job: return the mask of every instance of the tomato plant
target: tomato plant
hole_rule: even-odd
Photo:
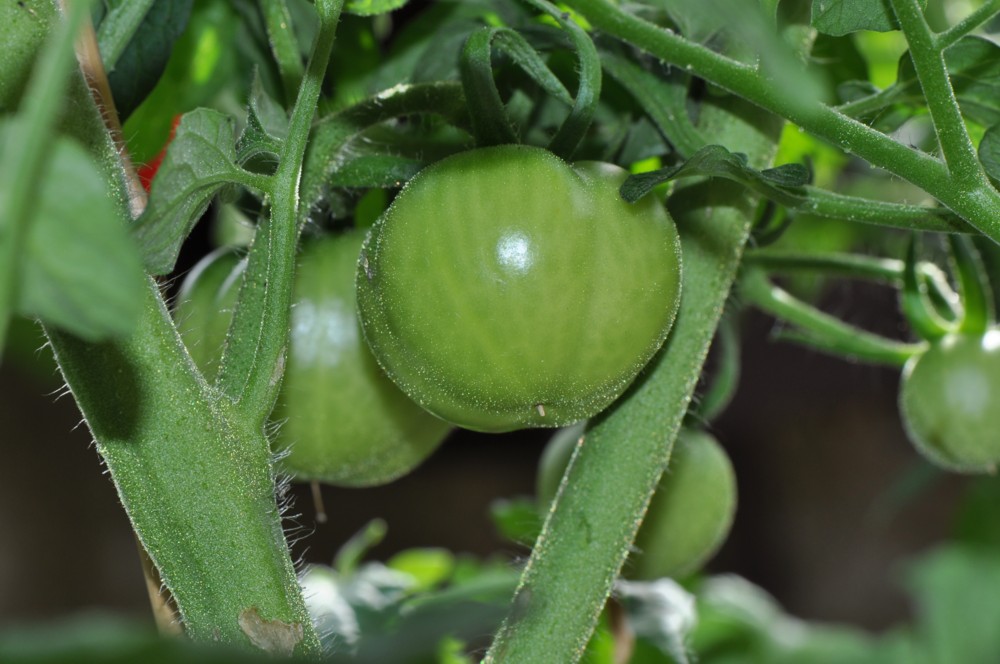
[[[679,303],[680,259],[677,233],[665,209],[651,198],[630,206],[616,194],[627,173],[611,165],[587,164],[573,169],[545,150],[523,146],[504,146],[464,152],[436,163],[413,177],[374,227],[363,252],[358,277],[358,302],[367,340],[389,375],[418,403],[443,418],[470,429],[503,431],[530,426],[560,426],[593,416],[620,395],[665,339]],[[635,304],[624,312],[613,305],[621,299]]]
[[[303,241],[295,284],[287,364],[282,387],[272,418],[279,426],[272,446],[281,455],[280,466],[299,481],[316,480],[339,486],[367,486],[387,483],[412,470],[441,443],[451,426],[418,407],[384,375],[364,343],[356,313],[354,278],[364,231],[351,231]],[[203,267],[195,269],[180,291],[176,313],[185,341],[208,376],[213,378],[235,304],[239,277],[245,267],[231,252],[209,257]]]
[[[138,540],[155,614],[166,631],[181,625],[191,640],[278,655],[384,661],[466,661],[493,634],[484,662],[574,662],[580,658],[691,661],[809,661],[810,633],[753,592],[748,603],[768,616],[749,627],[720,607],[741,582],[700,575],[684,588],[667,579],[619,579],[685,573],[714,549],[729,519],[734,491],[727,461],[710,440],[682,428],[716,419],[739,384],[741,311],[756,309],[778,321],[778,335],[819,351],[900,371],[903,424],[928,459],[953,470],[993,473],[1000,450],[992,436],[996,322],[989,285],[1000,262],[1000,115],[995,28],[1000,1],[846,0],[712,3],[512,0],[420,4],[398,0],[66,2],[0,3],[5,56],[0,63],[0,342],[7,343],[9,321],[39,323]],[[472,561],[438,550],[410,552],[378,564],[360,560],[385,532],[379,521],[344,543],[333,564],[301,570],[286,533],[284,472],[357,487],[391,481],[428,456],[452,425],[483,432],[562,426],[587,420],[585,442],[544,484],[560,487],[543,517],[509,508],[537,538],[527,561]],[[892,661],[954,631],[963,639],[929,645],[945,661],[998,661],[1000,651],[965,638],[966,619],[955,630],[933,624],[884,644],[863,637],[835,641],[839,661]],[[908,331],[895,324],[863,330],[852,298],[826,309],[826,285],[848,279],[876,283],[899,296]],[[942,597],[967,595],[961,574],[992,569],[973,555],[948,558],[927,583]],[[198,107],[182,115],[147,194],[124,154],[153,155],[179,109]],[[239,218],[241,258],[211,245],[195,226],[216,217]],[[456,474],[449,505],[464,500],[495,468]],[[332,513],[348,523],[369,492],[346,492]],[[806,411],[753,384],[786,420]],[[904,248],[897,231],[945,241]],[[183,289],[173,317],[174,284],[206,253]],[[363,244],[361,227],[385,208]],[[442,504],[423,510],[445,524]],[[743,444],[754,430],[726,435]]]

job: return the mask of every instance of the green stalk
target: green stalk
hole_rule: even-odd
[[[89,10],[90,2],[72,2],[69,14],[55,25],[39,55],[17,114],[9,120],[4,143],[3,165],[0,169],[0,277],[0,353],[3,349],[10,318],[14,311],[18,285],[20,259],[32,212],[31,208],[44,167],[49,148],[56,134],[54,130],[60,115],[74,61],[73,40]]]
[[[778,81],[766,80],[755,68],[724,56],[631,14],[606,0],[568,0],[567,4],[580,13],[595,27],[707,80],[767,110],[787,119],[815,135],[917,185],[996,242],[1000,242],[1000,192],[978,179],[970,184],[957,181],[941,161],[906,146],[862,123],[850,118],[818,101],[798,99],[794,90],[788,90]]]
[[[804,186],[805,196],[789,195],[788,199],[777,201],[789,207],[813,215],[832,219],[871,224],[894,228],[934,232],[957,233],[968,233],[976,231],[947,208],[914,205],[869,199],[841,194],[811,186]]]
[[[193,639],[254,647],[278,654],[317,654],[320,647],[306,611],[281,527],[268,444],[261,431],[239,418],[202,379],[177,334],[154,281],[147,278],[145,307],[136,332],[124,341],[91,345],[53,329],[46,330],[61,370],[87,422],[135,530],[177,604],[186,631]]]
[[[671,448],[696,385],[748,237],[756,201],[735,183],[715,181],[679,187],[670,208],[681,232],[683,267],[681,307],[668,343],[624,397],[592,423],[583,445],[576,450],[524,571],[510,611],[486,657],[486,663],[576,662],[581,656],[670,455]],[[749,155],[755,167],[767,167],[773,157],[781,123],[735,99],[727,99],[723,109],[707,103],[701,113],[701,130],[712,139]]]
[[[136,331],[126,339],[91,345],[54,329],[46,330],[64,376],[81,409],[135,529],[178,607],[187,633],[195,639],[230,643],[282,655],[318,655],[320,646],[308,616],[282,529],[268,443],[258,422],[237,411],[232,401],[206,384],[181,342],[155,282],[147,277],[143,312]],[[120,164],[110,164],[103,158],[106,134],[84,84],[77,81],[71,98],[79,113],[95,120],[90,126],[74,125],[74,129],[102,160],[108,179],[117,182],[121,197]],[[282,203],[275,217],[295,228],[294,190],[299,167],[285,164],[274,177],[276,202]],[[310,113],[299,112],[297,143],[299,162],[316,98],[307,97]],[[284,339],[287,326],[278,325],[267,339]],[[280,361],[272,357],[272,374]]]
[[[986,0],[984,4],[961,21],[944,32],[935,35],[935,46],[942,52],[994,16],[1000,9],[1000,0]]]
[[[323,81],[332,50],[343,0],[321,0],[316,4],[320,17],[320,29],[306,73],[290,118],[288,136],[284,142],[278,168],[271,180],[271,215],[259,227],[254,239],[216,383],[220,390],[234,401],[243,416],[262,426],[272,408],[280,386],[288,335],[298,231],[299,189],[305,152]]]
[[[894,341],[852,326],[811,306],[771,283],[759,268],[746,269],[740,284],[740,293],[746,302],[777,318],[794,324],[805,333],[795,336],[804,342],[835,354],[849,356],[875,363],[901,367],[912,356],[924,350],[925,344],[910,344]]]
[[[909,47],[909,53],[926,100],[944,158],[956,187],[966,190],[991,188],[968,133],[952,87],[943,53],[936,45],[935,36],[926,22],[918,0],[890,0]]]

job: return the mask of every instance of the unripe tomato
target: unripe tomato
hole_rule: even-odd
[[[362,339],[354,296],[354,274],[364,233],[353,230],[345,234],[304,241],[298,263],[291,316],[290,344],[284,378],[272,420],[281,423],[272,447],[284,453],[280,466],[299,480],[317,480],[340,486],[368,486],[386,483],[412,470],[441,443],[451,425],[427,413],[400,391],[382,372]],[[193,288],[185,286],[187,297],[178,307],[179,326],[189,347],[210,349],[216,357],[222,345],[240,281],[230,277],[220,293],[217,279],[207,280],[206,287],[217,292],[211,297],[197,295],[198,279]],[[218,319],[207,325],[188,308],[214,301]],[[203,273],[211,277],[215,272],[209,268]]]
[[[564,426],[596,414],[621,394],[664,341],[675,316],[679,298],[680,256],[677,232],[663,205],[650,198],[628,205],[617,193],[627,172],[608,164],[584,164],[573,168],[543,149],[509,144],[453,155],[423,170],[408,183],[373,228],[363,250],[358,275],[358,300],[365,336],[386,373],[413,399],[436,415],[470,429],[499,432],[526,427]]]
[[[737,495],[735,475],[728,457],[714,437],[702,431],[682,429],[675,443],[669,465],[662,477],[637,534],[635,542],[636,551],[630,556],[623,573],[633,578],[646,579],[684,576],[699,569],[715,552],[724,541],[731,527],[736,507]],[[561,430],[555,435],[544,451],[540,463],[537,487],[539,506],[547,507],[554,498],[573,450],[584,432],[581,424]]]
[[[911,440],[922,454],[936,464],[962,472],[995,472],[1000,459],[1000,423],[998,405],[1000,401],[1000,330],[993,329],[981,336],[958,334],[948,335],[934,342],[926,352],[911,359],[904,368],[901,381],[900,406],[903,422]]]

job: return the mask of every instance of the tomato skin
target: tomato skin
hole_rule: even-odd
[[[677,311],[680,283],[680,252],[677,231],[663,206],[651,198],[629,205],[616,192],[627,173],[615,166],[586,164],[574,169],[543,149],[511,145],[462,152],[432,165],[412,179],[373,228],[362,252],[357,281],[359,309],[366,339],[386,373],[413,399],[436,415],[468,429],[497,432],[521,428],[562,426],[595,415],[621,394],[664,341]]]
[[[911,359],[904,368],[901,380],[900,407],[903,422],[911,441],[924,456],[936,464],[955,471],[971,473],[994,473],[1000,460],[1000,359],[1000,330],[994,328],[981,336],[952,334],[934,342],[926,352]]]
[[[736,479],[729,459],[721,445],[708,433],[682,428],[675,443],[669,465],[662,477],[637,534],[634,551],[623,569],[623,574],[632,578],[649,580],[665,577],[683,577],[699,569],[715,552],[724,541],[732,525],[737,501]],[[584,431],[582,423],[556,433],[544,451],[540,462],[537,489],[539,506],[548,506],[554,498],[571,455]]]
[[[304,240],[298,262],[291,315],[290,343],[283,382],[271,420],[280,424],[272,441],[281,469],[301,481],[316,480],[348,488],[386,484],[416,467],[441,443],[451,428],[449,424],[427,413],[407,397],[384,375],[363,340],[356,314],[354,275],[364,234],[357,230],[340,235]],[[179,327],[199,366],[206,366],[206,358],[218,358],[239,287],[238,271],[222,282],[210,265],[202,274],[209,296],[199,295],[196,287],[183,287],[187,295],[178,306]],[[216,318],[205,322],[205,317],[191,311],[213,301]],[[188,316],[192,323],[185,326],[183,316]]]

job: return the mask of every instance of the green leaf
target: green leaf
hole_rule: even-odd
[[[118,0],[110,0],[96,8],[95,12],[100,11],[101,15],[99,21],[95,18],[94,22],[99,48],[104,66],[107,71],[112,70],[123,52],[135,34],[143,20],[149,12],[155,0],[141,0],[130,2],[122,2]]]
[[[349,0],[345,3],[344,10],[347,13],[362,16],[371,16],[388,13],[396,10],[406,5],[410,0]]]
[[[682,69],[660,67],[651,71],[618,52],[603,48],[600,52],[602,66],[607,73],[627,90],[647,114],[660,132],[682,156],[690,156],[707,143],[692,122],[687,110],[687,95],[691,77]]]
[[[987,129],[980,142],[978,149],[978,156],[987,174],[995,180],[1000,180],[1000,124],[996,124]]]
[[[238,141],[237,154],[238,163],[243,164],[262,156],[270,158],[275,165],[288,129],[288,117],[283,107],[264,90],[258,71],[255,71],[249,97],[247,123]]]
[[[109,0],[110,10],[98,29],[99,44],[105,63],[117,110],[123,119],[128,117],[154,88],[166,68],[175,43],[184,31],[191,14],[193,0],[157,0],[141,3],[125,0]],[[143,11],[144,4],[149,11]]]
[[[945,59],[952,85],[964,116],[986,127],[1000,123],[1000,45],[979,36],[966,36],[945,51]],[[913,64],[908,51],[900,59],[895,93],[892,99],[921,106],[925,104]]]
[[[787,164],[774,168],[758,171],[749,166],[746,154],[731,152],[720,145],[710,145],[703,148],[682,164],[646,173],[630,176],[621,188],[621,197],[630,202],[636,201],[661,183],[684,177],[702,176],[721,177],[745,184],[766,195],[770,192],[777,198],[782,197],[781,189],[793,188],[806,185],[809,180],[808,170],[800,164]]]
[[[526,498],[494,500],[490,506],[490,515],[496,527],[504,538],[516,543],[529,547],[533,544],[541,530],[542,518],[534,500]]]
[[[389,568],[407,574],[413,578],[415,582],[411,589],[412,592],[423,592],[428,591],[448,580],[455,569],[455,556],[446,549],[438,548],[406,549],[395,555],[386,563]]]
[[[173,269],[182,243],[217,193],[228,183],[243,181],[243,171],[236,166],[235,124],[232,118],[211,109],[198,109],[183,116],[152,186],[149,202],[144,213],[131,229],[140,246],[147,269],[154,274],[167,274]]]
[[[427,164],[420,160],[383,154],[363,154],[348,161],[334,173],[328,181],[328,185],[332,187],[373,188],[399,188]]]
[[[838,36],[861,30],[884,32],[898,29],[898,25],[889,0],[813,0],[811,22],[814,28],[827,35]],[[922,0],[920,4],[926,7],[926,0]]]
[[[657,647],[662,653],[678,664],[691,664],[693,660],[689,655],[686,642],[697,621],[695,606],[695,597],[673,580],[665,578],[650,582],[639,582],[619,581],[615,587],[616,593],[627,611],[629,624],[634,633]]]
[[[97,166],[81,146],[67,138],[57,138],[44,168],[25,242],[17,288],[17,311],[23,315],[36,317],[84,339],[93,341],[129,334],[137,322],[144,292],[143,270],[138,254]],[[6,124],[2,129],[9,132],[11,124]]]
[[[933,662],[1000,662],[1000,632],[995,628],[1000,621],[1000,595],[995,591],[1000,585],[1000,561],[994,551],[948,547],[925,557],[909,571],[907,585],[916,598],[919,607],[917,615],[921,643]]]

